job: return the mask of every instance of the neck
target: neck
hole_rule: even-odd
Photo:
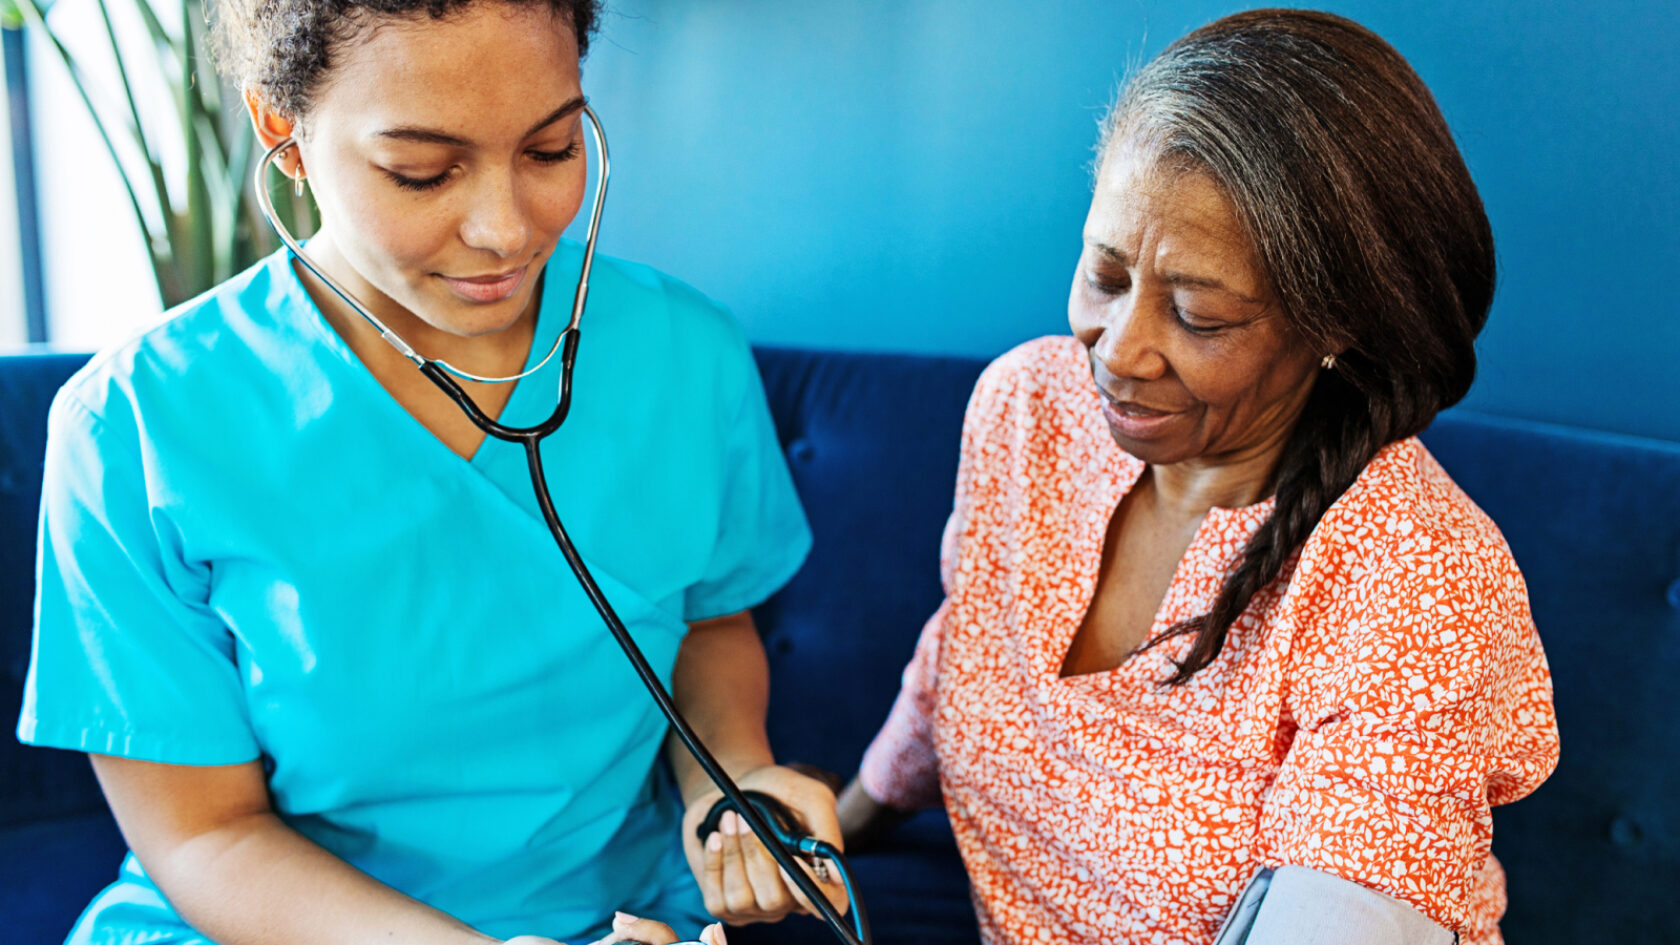
[[[1275,472],[1293,425],[1263,443],[1238,452],[1212,457],[1202,457],[1168,465],[1150,466],[1156,498],[1161,504],[1187,517],[1201,518],[1212,508],[1240,508],[1260,502],[1275,492]]]

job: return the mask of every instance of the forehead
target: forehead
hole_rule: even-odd
[[[1120,145],[1111,150],[1099,167],[1085,238],[1137,256],[1146,241],[1154,247],[1155,254],[1179,257],[1219,268],[1253,267],[1257,260],[1234,206],[1212,176],[1191,165],[1162,159],[1131,146]]]
[[[310,123],[344,123],[363,133],[397,125],[422,125],[462,132],[466,138],[494,137],[501,128],[523,130],[580,92],[577,42],[569,20],[544,3],[516,4],[484,0],[443,18],[388,17],[369,25],[336,52],[333,70],[311,106]]]

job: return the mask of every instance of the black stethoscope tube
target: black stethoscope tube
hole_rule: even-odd
[[[572,541],[557,512],[547,484],[540,449],[541,440],[561,427],[569,412],[572,376],[581,329],[568,328],[561,353],[561,380],[559,401],[554,412],[541,424],[524,428],[506,426],[487,416],[447,371],[430,361],[420,367],[421,372],[454,401],[480,430],[498,439],[524,446],[534,493],[547,526],[579,584],[660,709],[694,759],[725,796],[707,819],[714,822],[724,805],[736,810],[834,933],[847,945],[871,945],[872,939],[864,910],[854,890],[849,867],[840,851],[826,842],[812,840],[797,844],[834,862],[850,900],[851,926],[799,865],[784,838],[791,839],[791,831],[760,811],[760,804],[774,799],[754,791],[752,800],[736,785],[692,729],[595,580]]]

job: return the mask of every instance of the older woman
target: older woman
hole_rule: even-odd
[[[1181,39],[1135,76],[1105,124],[1095,188],[1068,307],[1074,336],[1033,341],[997,360],[979,381],[966,418],[957,493],[942,555],[946,600],[927,625],[891,715],[841,802],[842,824],[853,837],[896,811],[935,803],[943,790],[988,942],[1409,942],[1497,942],[1505,879],[1490,851],[1490,808],[1531,792],[1553,769],[1558,749],[1547,668],[1518,571],[1496,526],[1458,489],[1415,436],[1468,390],[1495,280],[1491,232],[1474,186],[1429,92],[1396,51],[1361,26],[1327,14],[1261,10],[1220,20]]]

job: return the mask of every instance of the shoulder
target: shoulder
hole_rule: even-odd
[[[271,330],[276,294],[283,291],[275,270],[285,266],[283,254],[275,254],[199,296],[167,310],[129,336],[99,351],[65,383],[56,396],[52,413],[54,432],[80,417],[94,424],[120,428],[141,426],[140,411],[167,399],[183,401],[182,409],[191,409],[190,400],[214,395],[215,379],[235,366],[226,363],[227,354],[236,351],[248,357],[253,332]],[[193,390],[194,382],[201,382],[202,389]]]
[[[995,398],[1021,397],[1032,398],[1057,397],[1072,391],[1083,391],[1089,378],[1089,368],[1083,345],[1071,336],[1045,336],[1022,343],[992,361],[983,372],[976,386],[977,391]]]
[[[1516,564],[1497,525],[1461,490],[1418,439],[1412,438],[1391,444],[1379,451],[1352,485],[1325,513],[1303,552],[1303,563],[1361,562],[1351,570],[1355,575],[1397,571],[1444,576],[1442,568],[1464,568],[1456,573],[1465,578],[1504,578],[1517,575]]]
[[[676,332],[684,342],[746,350],[745,335],[738,323],[725,307],[686,282],[649,265],[597,253],[592,267],[589,310],[599,304],[611,310],[614,318],[638,322],[645,328]],[[561,248],[569,255],[581,255],[581,248],[569,242]],[[566,302],[570,302],[571,283],[568,278],[564,285]],[[592,318],[587,310],[584,317],[585,334]]]
[[[1525,582],[1499,529],[1414,438],[1389,445],[1379,452],[1350,489],[1327,511],[1303,548],[1287,595],[1295,602],[1303,667],[1323,677],[1313,687],[1324,691],[1345,690],[1402,678],[1452,692],[1474,689],[1501,666],[1538,657]]]
[[[716,392],[718,409],[728,411],[759,386],[756,363],[744,330],[726,307],[680,279],[645,264],[598,254],[593,262],[587,306],[581,321],[581,345],[599,359],[603,348],[615,352],[607,358],[620,369],[647,378],[650,369],[658,376],[679,383],[686,398],[704,389]],[[559,250],[559,281],[553,304],[565,304],[568,318],[575,275],[581,260],[581,247],[568,241]]]

